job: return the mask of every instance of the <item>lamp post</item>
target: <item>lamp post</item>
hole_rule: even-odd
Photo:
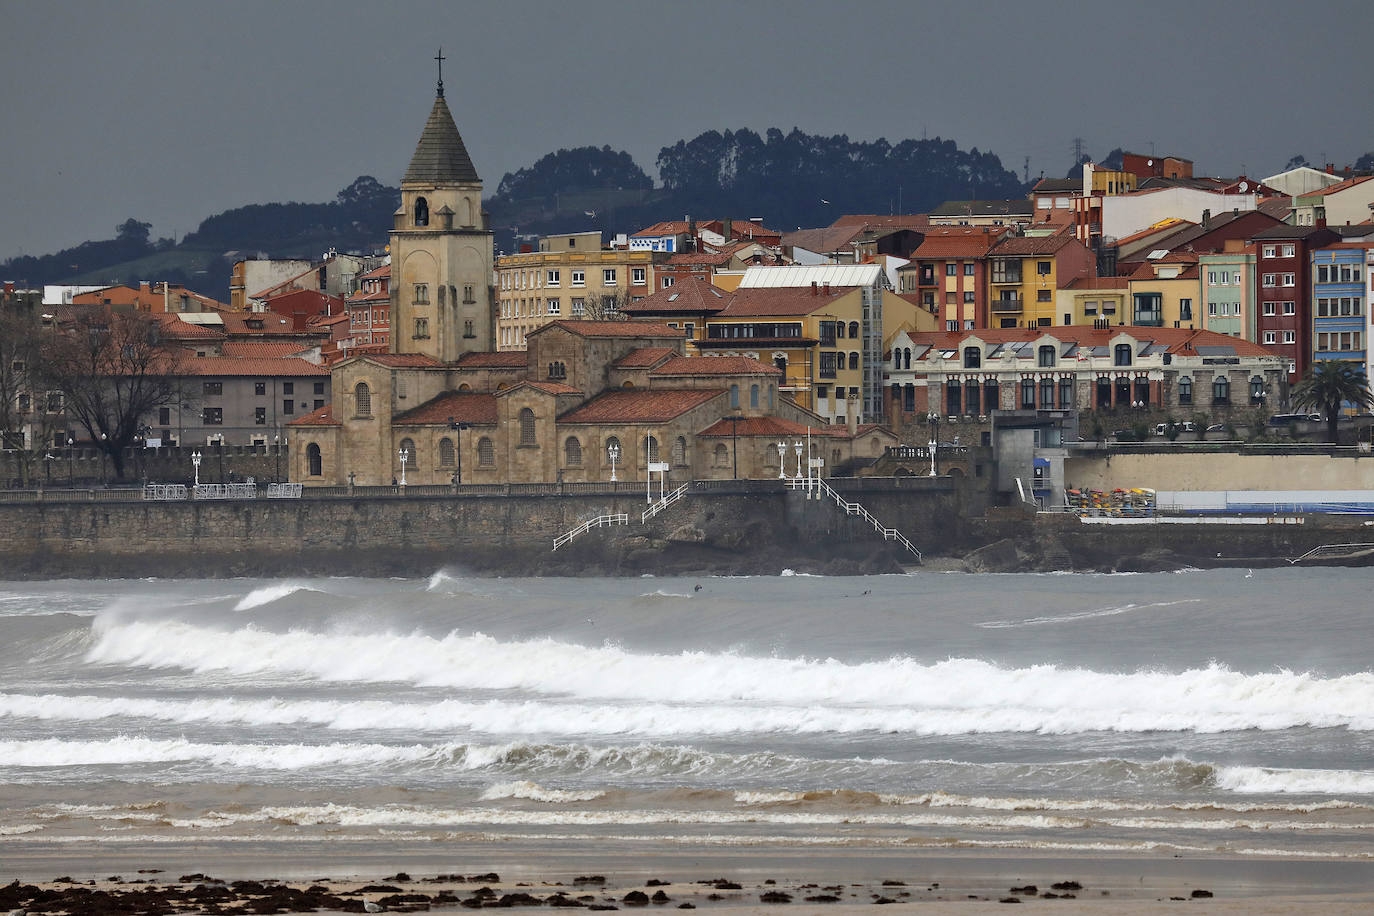
[[[732,425],[732,478],[738,480],[738,457],[737,428],[740,417],[740,408],[735,408],[730,417]]]
[[[451,416],[447,418],[448,427],[455,432],[456,471],[454,477],[455,486],[462,484],[462,463],[461,440],[461,431],[470,428],[471,424],[467,422],[456,421]]]
[[[775,444],[779,454],[779,479],[786,479],[785,466],[785,460],[788,449],[788,444],[784,441],[780,441]]]
[[[797,470],[795,479],[800,480],[802,477],[802,454],[803,442],[799,439],[793,443],[793,446],[797,460]]]
[[[933,414],[929,415],[930,433],[929,445],[930,455],[930,470],[928,476],[933,477],[937,476],[936,456],[938,447],[938,417]]]
[[[400,486],[406,487],[406,470],[409,454],[407,448],[399,448],[398,455],[400,461],[401,469]]]
[[[194,470],[194,486],[199,487],[199,470],[202,460],[202,453],[197,449],[192,452],[191,456],[191,460]]]
[[[607,453],[611,463],[611,482],[617,482],[616,465],[621,453],[620,447],[617,444],[613,443],[607,447]]]
[[[280,482],[280,435],[275,433],[273,438],[274,448],[274,472],[273,483]]]
[[[102,432],[100,437],[101,441],[100,454],[101,482],[103,488],[107,487],[106,467],[107,447],[108,438],[106,434]]]
[[[69,435],[67,439],[67,443],[69,476],[69,489],[74,489],[74,438]]]

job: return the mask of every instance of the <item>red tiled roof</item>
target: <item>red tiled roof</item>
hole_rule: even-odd
[[[340,422],[333,417],[332,403],[290,421],[287,425],[292,427],[301,426],[341,426]]]
[[[627,304],[623,310],[628,314],[661,314],[718,312],[730,302],[734,295],[698,277],[685,277],[670,287],[664,288],[637,302]]]
[[[823,436],[841,438],[848,438],[848,429],[842,425],[821,425],[809,427],[803,424],[773,416],[740,417],[736,422],[729,417],[721,418],[696,435],[701,437],[730,438],[735,435],[744,436],[792,437],[799,436],[806,436],[809,430],[811,437]]]
[[[225,340],[221,347],[221,355],[226,357],[247,358],[278,358],[292,356],[310,347],[298,342],[286,341]]]
[[[462,368],[525,368],[528,364],[528,354],[525,350],[518,351],[488,351],[470,352],[462,355],[455,364]]]
[[[390,368],[432,368],[443,367],[444,363],[430,356],[421,354],[365,353],[352,358],[365,359]]]
[[[162,334],[167,337],[174,340],[203,340],[224,339],[226,335],[222,332],[212,327],[189,323],[182,320],[174,314],[160,313],[155,313],[151,316],[159,322]]]
[[[613,362],[611,367],[625,369],[652,368],[676,353],[675,349],[663,347],[655,347],[651,348],[639,348],[631,351]]]
[[[1087,277],[1085,278],[1074,278],[1062,287],[1063,289],[1087,290],[1125,289],[1129,287],[1130,277]]]
[[[451,417],[454,421],[487,425],[496,424],[498,415],[495,395],[489,392],[446,392],[406,412],[396,415],[393,419],[393,425],[423,425],[446,424]]]
[[[842,226],[857,225],[868,231],[883,229],[923,229],[929,226],[929,214],[846,214],[841,216],[831,224],[831,229]]]
[[[377,291],[369,293],[364,292],[360,290],[353,293],[346,299],[346,303],[350,305],[363,302],[388,301],[390,297],[390,291],[383,289],[378,289]]]
[[[831,286],[828,293],[823,286],[814,291],[809,287],[755,287],[736,290],[730,304],[718,314],[717,318],[766,317],[793,317],[806,315],[830,306],[837,299],[853,292],[858,287],[839,287]]]
[[[310,329],[299,331],[294,330],[294,323],[290,318],[269,310],[262,312],[225,312],[220,314],[225,332],[231,335],[253,336],[260,335],[286,336],[291,335],[318,338],[325,332]],[[261,327],[252,327],[248,322],[261,323]]]
[[[584,393],[579,389],[566,383],[537,380],[524,380],[513,386],[502,390],[497,396],[511,392],[523,387],[529,387],[547,393],[555,395],[580,395]]]
[[[1029,236],[1004,238],[990,250],[990,257],[1007,257],[1043,255],[1054,254],[1074,241],[1073,236],[1065,233],[1060,233],[1050,236],[1033,237]]]
[[[677,357],[652,370],[650,374],[655,377],[670,376],[769,375],[782,375],[775,366],[750,357],[740,356],[720,356],[718,357]]]
[[[1353,176],[1337,183],[1312,191],[1297,196],[1301,198],[1318,197],[1344,191],[1370,180],[1374,178],[1374,176]]]
[[[1138,341],[1151,341],[1166,346],[1169,353],[1196,354],[1195,346],[1232,346],[1238,356],[1272,356],[1276,354],[1252,342],[1211,331],[1180,328],[1163,328],[1136,326],[1113,326],[1109,328],[1095,328],[1086,324],[1048,328],[987,329],[968,331],[912,332],[908,335],[914,343],[926,344],[935,349],[958,349],[964,340],[973,337],[990,344],[1002,344],[1023,341],[1032,342],[1046,336],[1065,343],[1071,342],[1081,346],[1107,346],[1116,335],[1124,334]]]
[[[663,324],[639,321],[556,320],[530,332],[530,336],[542,332],[552,327],[557,327],[582,337],[616,338],[658,337],[679,338],[684,337],[684,331]]]
[[[386,277],[390,277],[391,273],[391,265],[388,263],[364,273],[357,278],[359,280],[373,279]]]
[[[1179,218],[1169,218],[1117,240],[1119,246],[1126,245],[1149,238],[1156,235],[1165,234],[1171,234],[1185,228],[1195,227],[1199,224]]]
[[[861,225],[838,225],[822,228],[797,230],[784,234],[781,239],[781,245],[786,248],[800,247],[806,250],[824,254],[837,251],[847,246],[865,231]]]
[[[923,241],[911,254],[912,260],[957,257],[982,257],[1007,231],[1005,227],[931,227],[926,233]]]
[[[178,368],[181,374],[203,376],[329,376],[329,369],[303,359],[291,357],[275,358],[198,357],[182,361]]]
[[[660,423],[669,421],[725,393],[724,389],[617,389],[606,392],[557,419],[559,424],[638,423]]]
[[[689,221],[662,221],[631,234],[631,237],[652,237],[670,235],[686,234],[689,230]]]

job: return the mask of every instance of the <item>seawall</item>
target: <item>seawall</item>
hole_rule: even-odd
[[[916,564],[915,558],[828,499],[810,499],[773,481],[717,481],[692,484],[684,497],[644,524],[639,518],[646,505],[642,484],[571,493],[553,487],[474,493],[392,491],[308,496],[299,500],[187,501],[96,501],[52,490],[32,503],[0,502],[0,578],[285,576],[290,575],[424,576],[444,566],[489,575],[777,574],[784,569],[829,574],[896,572]],[[887,478],[831,481],[847,500],[858,502],[886,526],[897,528],[924,553],[928,567],[999,571],[1032,570],[1145,570],[1200,566],[1281,564],[1321,544],[1374,540],[1374,530],[1349,517],[1306,517],[1301,525],[1089,526],[1074,517],[986,506],[981,489],[954,478]],[[625,512],[630,523],[592,529],[555,552],[552,540],[589,518]]]

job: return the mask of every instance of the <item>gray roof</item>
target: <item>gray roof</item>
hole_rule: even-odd
[[[429,184],[460,182],[476,183],[480,181],[444,98],[440,95],[436,99],[411,161],[402,181]]]
[[[1280,224],[1255,233],[1250,238],[1258,240],[1293,239],[1301,239],[1324,231],[1326,227],[1293,225],[1289,224]]]
[[[947,201],[930,212],[931,217],[1016,215],[1029,216],[1033,214],[1034,206],[1028,198],[1023,200],[955,200]]]

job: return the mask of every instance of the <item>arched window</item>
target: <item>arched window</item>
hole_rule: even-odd
[[[533,447],[537,445],[534,412],[529,408],[522,408],[519,413],[520,447]]]
[[[605,463],[611,464],[611,455],[613,450],[617,453],[617,464],[624,456],[618,438],[614,436],[611,436],[606,439],[605,446]]]
[[[455,464],[455,450],[453,441],[447,437],[443,437],[439,441],[438,445],[439,461],[441,467],[453,467]]]
[[[1227,377],[1223,375],[1218,375],[1213,382],[1213,404],[1229,404],[1230,383]]]
[[[685,437],[680,436],[673,442],[671,458],[674,465],[679,466],[683,466],[687,464],[687,445]]]
[[[1138,376],[1135,381],[1134,394],[1132,400],[1141,405],[1148,405],[1149,401],[1149,385],[1148,378],[1144,376]]]
[[[1061,377],[1059,381],[1059,403],[1058,405],[1060,409],[1073,409],[1075,400],[1074,383],[1073,378],[1067,377]]]
[[[307,471],[308,475],[313,477],[322,476],[322,454],[319,445],[315,443],[312,443],[307,446],[306,455],[308,467]]]
[[[738,408],[740,405],[740,394],[738,384],[731,384],[730,389],[730,408]]]
[[[371,418],[370,388],[367,383],[359,381],[355,388],[355,416],[358,418]]]
[[[1043,345],[1038,348],[1038,366],[1042,368],[1049,368],[1056,366],[1056,348],[1052,345]]]
[[[915,408],[915,386],[911,383],[906,383],[903,389],[903,410],[907,412],[914,412]]]
[[[399,451],[404,452],[406,457],[405,462],[407,466],[413,468],[417,466],[417,452],[414,441],[408,437],[402,439],[399,446]]]
[[[912,352],[911,348],[903,348],[903,369],[910,369],[911,367]]]
[[[843,338],[845,335],[845,324],[841,321],[835,322],[835,334],[836,338]]]
[[[859,352],[850,352],[848,359],[848,368],[851,370],[857,370],[859,367]]]
[[[427,226],[429,223],[429,212],[428,203],[425,197],[421,196],[416,199],[414,207],[414,226]]]
[[[473,212],[473,204],[470,198],[464,197],[462,203],[462,217],[464,226],[470,226],[474,225]]]
[[[582,464],[582,448],[579,440],[576,437],[570,436],[565,440],[565,464],[569,467],[580,467]]]
[[[715,467],[729,467],[729,460],[727,447],[722,443],[718,443],[715,447],[713,453],[713,463]]]
[[[495,466],[495,451],[493,441],[488,437],[480,437],[477,445],[478,461],[479,467],[486,467],[490,468]]]
[[[1114,351],[1114,365],[1119,366],[1128,366],[1132,365],[1132,345],[1123,343],[1115,346]]]
[[[1180,405],[1191,405],[1193,402],[1193,381],[1190,377],[1184,376],[1178,380],[1178,399]]]
[[[787,368],[787,360],[786,356],[775,356],[773,360],[775,367],[785,376]]]
[[[645,439],[646,449],[646,462],[659,462],[659,443],[655,436],[649,435]]]
[[[975,415],[981,413],[980,398],[980,387],[976,379],[970,379],[970,383],[966,386],[964,411],[968,414]]]
[[[1035,384],[1033,379],[1028,377],[1024,377],[1021,382],[1021,405],[1022,409],[1034,409],[1035,405]]]
[[[989,412],[1000,409],[1000,395],[998,383],[995,378],[988,378],[984,380],[984,398],[983,396],[984,410]]]
[[[857,321],[851,321],[849,324],[849,329],[848,336],[856,340],[859,336],[859,325]]]
[[[1261,404],[1265,399],[1264,383],[1261,376],[1257,375],[1251,377],[1250,382],[1250,400],[1252,404]]]
[[[962,388],[959,379],[951,379],[947,382],[946,389],[946,400],[947,414],[956,415],[962,413]]]
[[[750,408],[759,408],[759,386],[756,384],[752,384],[750,388]]]
[[[1097,408],[1107,408],[1111,406],[1111,381],[1109,377],[1105,375],[1100,375],[1096,381],[1096,397],[1095,399]]]
[[[963,356],[963,364],[965,368],[975,369],[981,367],[981,351],[977,346],[964,347]]]
[[[1040,381],[1040,405],[1042,409],[1048,409],[1053,407],[1055,403],[1055,383],[1053,377],[1045,376]]]

